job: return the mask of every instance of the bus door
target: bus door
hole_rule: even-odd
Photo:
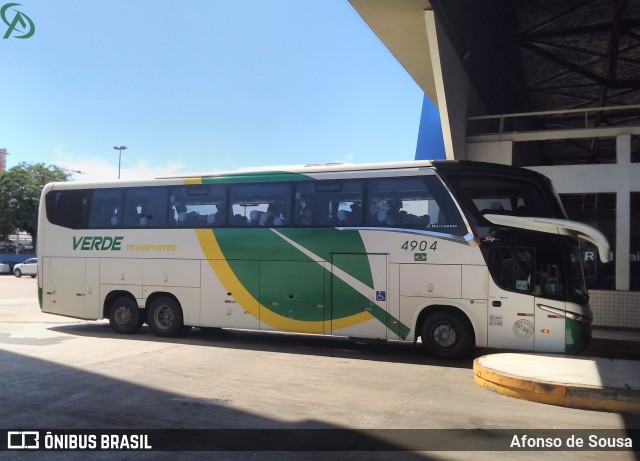
[[[535,298],[536,332],[535,350],[542,352],[553,352],[562,351],[565,346],[565,321],[566,303],[563,299],[565,295],[565,286],[562,268],[563,255],[561,251],[553,250],[537,250],[536,255],[536,273],[534,289]]]
[[[492,276],[489,292],[488,325],[488,347],[499,347],[548,352],[563,350],[565,346],[565,286],[562,269],[563,254],[561,250],[532,249],[526,248],[496,247],[489,250],[489,263]]]
[[[101,318],[99,303],[99,258],[72,258],[50,257],[43,260],[46,277],[43,281],[43,311],[73,317],[88,319],[94,319]]]
[[[325,319],[326,314],[325,285],[326,270],[323,263],[300,261],[261,261],[260,266],[260,329],[322,334],[327,331]]]
[[[332,334],[336,335],[363,338],[380,339],[387,339],[387,320],[388,304],[387,281],[387,254],[332,254],[331,277],[331,328]]]
[[[492,276],[489,281],[489,290],[487,328],[487,339],[489,347],[522,349],[523,350],[534,350],[535,340],[535,299],[532,293],[531,281],[533,274],[533,251],[526,249],[507,247],[495,247],[489,250],[489,268]]]

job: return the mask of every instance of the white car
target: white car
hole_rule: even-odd
[[[19,278],[23,275],[28,275],[34,278],[37,276],[37,258],[28,259],[22,263],[16,264],[13,271],[15,276]]]
[[[11,273],[11,268],[9,264],[4,262],[0,262],[0,274],[7,274]]]

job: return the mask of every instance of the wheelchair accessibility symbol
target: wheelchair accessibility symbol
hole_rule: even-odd
[[[376,301],[386,301],[386,291],[376,291]]]

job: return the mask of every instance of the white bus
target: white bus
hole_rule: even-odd
[[[39,219],[38,260],[41,311],[84,319],[108,319],[115,332],[133,334],[145,323],[159,336],[176,336],[194,326],[295,332],[387,340],[418,341],[435,356],[455,357],[467,354],[473,346],[567,353],[579,352],[589,345],[592,322],[579,248],[579,236],[597,245],[601,258],[609,258],[608,242],[596,229],[568,220],[548,178],[520,168],[471,162],[419,161],[362,165],[320,165],[244,170],[189,177],[93,183],[51,183],[43,189]]]

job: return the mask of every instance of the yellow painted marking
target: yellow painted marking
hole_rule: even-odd
[[[502,395],[540,403],[566,407],[614,412],[622,412],[640,414],[640,401],[627,401],[610,396],[605,392],[599,392],[584,388],[555,383],[537,382],[533,380],[498,373],[479,364],[479,358],[473,362],[474,382],[480,387]]]

